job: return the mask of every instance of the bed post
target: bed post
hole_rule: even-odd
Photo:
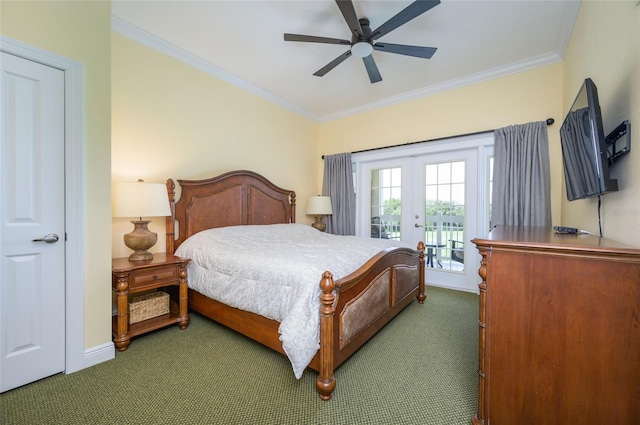
[[[296,194],[295,192],[291,192],[290,196],[291,214],[290,222],[293,223],[295,223],[296,211]]]
[[[330,400],[336,384],[334,373],[334,343],[333,339],[334,333],[333,324],[335,309],[334,303],[335,299],[333,292],[335,285],[332,274],[328,271],[325,271],[320,282],[320,287],[322,291],[320,298],[321,305],[320,310],[320,370],[316,382],[316,387],[322,400]]]
[[[166,183],[171,215],[168,217],[166,217],[166,252],[170,254],[174,254],[175,250],[175,184],[172,179],[168,179]]]
[[[425,245],[421,240],[418,244],[417,249],[420,253],[419,262],[419,292],[417,298],[418,303],[423,304],[426,298],[425,291],[425,255],[424,253],[425,249]]]

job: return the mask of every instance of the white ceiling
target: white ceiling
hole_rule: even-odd
[[[347,50],[347,46],[315,43],[284,42],[283,33],[292,33],[344,39],[350,39],[350,32],[337,5],[330,0],[249,1],[245,0],[217,1],[120,0],[112,2],[113,30],[127,36],[314,120],[323,121],[511,74],[562,60],[580,4],[578,0],[478,0],[472,1],[448,0],[377,40],[390,43],[437,47],[437,51],[430,60],[376,51],[372,54],[384,81],[370,84],[362,59],[352,56],[321,78],[311,75]],[[354,1],[356,15],[370,19],[371,29],[376,28],[410,4],[410,0]]]

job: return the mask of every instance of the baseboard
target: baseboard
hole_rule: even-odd
[[[98,364],[115,358],[115,347],[113,342],[109,342],[102,345],[97,346],[84,350],[84,369]]]
[[[441,285],[428,282],[426,282],[426,287],[431,286],[445,289],[449,289],[464,292],[474,293],[478,296],[479,292],[477,288],[471,289],[462,287],[450,286]]]

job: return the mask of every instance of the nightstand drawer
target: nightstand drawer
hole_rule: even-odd
[[[135,289],[152,285],[167,283],[178,283],[178,268],[175,266],[169,266],[165,267],[156,267],[151,270],[144,270],[132,272],[130,275],[129,284],[129,289]]]

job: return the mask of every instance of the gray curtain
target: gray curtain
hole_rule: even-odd
[[[333,155],[326,155],[324,159],[324,171],[322,195],[331,197],[332,205],[332,215],[324,218],[327,225],[326,232],[339,235],[355,235],[355,206],[356,208],[352,168],[351,153],[344,153]]]
[[[551,226],[550,189],[550,174],[548,136],[546,122],[541,121],[520,125],[516,125],[495,130],[492,209],[492,226],[501,225],[545,226]]]

